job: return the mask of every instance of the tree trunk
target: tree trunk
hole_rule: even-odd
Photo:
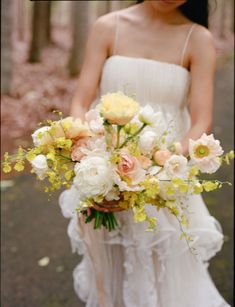
[[[13,1],[6,0],[2,0],[1,5],[1,60],[1,94],[9,94],[11,90],[12,76],[12,44],[13,22]]]
[[[79,74],[83,60],[86,41],[87,40],[88,26],[89,1],[74,1],[73,3],[72,1],[73,25],[73,45],[69,62],[68,66],[71,77],[72,76]]]
[[[48,39],[50,35],[50,1],[36,1],[35,0],[33,9],[32,32],[32,36],[30,49],[29,60],[30,63],[40,62],[41,58],[41,52],[42,48],[48,44]]]
[[[219,34],[221,38],[224,38],[225,34],[226,22],[226,3],[228,2],[224,1],[223,2],[220,9],[221,10],[220,13],[220,25]]]
[[[46,1],[45,8],[45,41],[45,45],[47,45],[51,43],[51,7],[52,5],[51,1]]]
[[[234,0],[231,0],[231,30],[233,34],[234,32]]]
[[[98,17],[108,13],[111,11],[111,6],[112,4],[110,0],[106,0],[108,1],[98,1],[97,6],[97,15]]]
[[[25,32],[24,34],[25,28],[25,8],[24,4],[25,4],[24,0],[18,0],[17,4],[17,35],[19,40],[22,41],[24,40]]]

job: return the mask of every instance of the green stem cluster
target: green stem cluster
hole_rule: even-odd
[[[140,133],[140,132],[148,125],[144,123],[134,134],[126,138],[126,140],[119,146],[120,150],[122,148],[130,141]]]
[[[89,216],[87,211],[83,211],[83,213],[85,216],[85,223],[90,223],[93,219],[94,221],[94,229],[99,229],[103,226],[110,231],[115,230],[118,225],[117,221],[113,212],[104,212],[98,211],[92,208],[90,208],[90,214]]]

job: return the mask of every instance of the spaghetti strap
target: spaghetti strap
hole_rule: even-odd
[[[117,50],[118,39],[119,27],[119,15],[120,14],[116,13],[116,26],[115,37],[113,47],[112,55],[116,55],[115,54]]]
[[[180,64],[182,67],[184,63],[184,59],[186,51],[190,37],[196,25],[196,23],[194,23],[190,28],[187,35],[182,51],[180,63]]]

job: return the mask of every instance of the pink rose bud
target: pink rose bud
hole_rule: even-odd
[[[80,161],[85,155],[83,151],[82,152],[82,148],[87,148],[87,138],[83,138],[79,140],[74,144],[74,145],[72,149],[71,156],[72,160],[75,161]]]
[[[172,154],[171,155],[170,151],[166,150],[160,150],[155,152],[153,157],[155,162],[159,165],[162,166],[164,165],[166,161],[170,158]]]

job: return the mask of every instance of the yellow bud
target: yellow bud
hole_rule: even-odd
[[[209,192],[218,188],[218,184],[217,182],[207,181],[203,183],[203,187],[207,193],[208,192]]]
[[[194,195],[195,194],[201,194],[203,191],[203,187],[199,182],[197,183],[193,186]]]
[[[190,169],[189,173],[189,177],[191,178],[198,175],[199,171],[199,169],[195,166],[194,166]]]
[[[11,168],[10,164],[5,162],[3,168],[3,172],[5,173],[7,173],[11,172],[12,168]]]
[[[24,170],[24,164],[21,160],[21,162],[17,162],[14,167],[15,170],[19,172]]]
[[[183,193],[187,193],[189,189],[189,186],[185,183],[184,183],[180,185],[179,188],[180,192]]]

